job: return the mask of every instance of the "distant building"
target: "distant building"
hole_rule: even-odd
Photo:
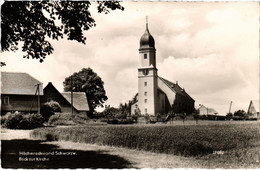
[[[47,86],[44,89],[44,98],[43,102],[51,101],[52,100],[58,102],[60,105],[63,113],[64,112],[71,113],[73,108],[73,113],[86,113],[90,110],[89,107],[86,95],[84,92],[73,92],[73,102],[72,106],[73,106],[71,109],[71,92],[65,92],[61,93],[55,88],[51,82],[49,82]]]
[[[216,109],[205,107],[204,105],[200,105],[198,109],[197,109],[199,113],[199,115],[215,115],[219,113],[215,110]]]
[[[247,115],[251,118],[260,118],[259,109],[259,100],[251,100],[249,104],[248,111],[247,110]]]
[[[163,78],[158,76],[157,72],[156,63],[156,54],[155,43],[154,39],[150,33],[148,29],[148,23],[146,23],[146,29],[140,40],[139,57],[138,80],[138,102],[134,104],[131,108],[131,114],[136,113],[137,109],[143,115],[145,114],[154,115],[158,113],[162,114],[166,114],[170,111],[174,111],[176,113],[184,113],[191,114],[194,110],[194,100],[184,89],[179,86],[178,82],[173,83]]]
[[[38,98],[36,93],[37,87],[37,83],[39,86],[39,95],[41,100],[43,96],[43,90],[42,83],[30,75],[26,73],[16,72],[1,72],[1,114],[5,114],[7,112],[12,112],[16,111],[25,112],[37,112],[38,108]]]

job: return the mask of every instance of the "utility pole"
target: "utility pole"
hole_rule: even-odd
[[[73,84],[72,82],[73,80],[71,75],[71,112],[73,115],[73,86],[72,88]]]
[[[41,84],[37,84],[34,86],[37,86],[36,93],[38,93],[38,101],[37,108],[39,115],[40,113],[40,92],[39,85]]]
[[[232,104],[232,100],[230,103],[229,112],[230,114]]]

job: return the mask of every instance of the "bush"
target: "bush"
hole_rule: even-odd
[[[96,121],[107,123],[108,121],[108,119],[106,118],[100,118]]]
[[[11,112],[6,113],[4,116],[1,116],[1,125],[3,125],[7,119],[11,114]]]
[[[109,124],[119,124],[119,119],[114,119],[113,117],[112,119],[108,119],[107,122]]]
[[[1,117],[1,122],[3,127],[11,129],[32,129],[36,128],[41,127],[43,126],[44,118],[39,114],[22,114],[18,112],[17,113],[11,114],[9,114],[9,113]]]
[[[112,107],[107,107],[104,111],[100,113],[100,117],[102,114],[102,117],[111,118],[115,118],[116,115],[120,114],[120,113],[119,109]]]
[[[82,124],[86,124],[89,119],[86,115],[87,114],[79,114],[63,113],[56,113],[50,117],[48,121],[48,124],[51,125],[69,125]]]
[[[126,119],[127,115],[126,113],[119,111],[115,116],[115,118],[120,119]]]
[[[233,116],[233,114],[229,112],[228,114],[227,112],[226,118],[227,120],[231,120]]]
[[[138,115],[131,115],[131,119],[132,118],[134,123],[137,123],[138,119]]]
[[[243,110],[239,110],[234,112],[234,116],[241,117],[242,118],[246,116],[246,112]]]
[[[117,119],[113,118],[115,119],[108,119],[107,122],[109,124],[133,124],[134,122],[135,121],[131,118],[123,119]]]
[[[44,116],[46,122],[47,121],[48,121],[51,116],[54,115],[54,112],[61,112],[61,107],[58,102],[52,101],[44,103],[41,107],[41,112],[40,112],[43,118]]]

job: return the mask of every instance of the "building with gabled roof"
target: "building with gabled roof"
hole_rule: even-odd
[[[260,118],[259,109],[260,109],[259,106],[260,108],[259,104],[259,100],[251,100],[249,104],[248,111],[247,110],[247,115],[251,118]]]
[[[158,68],[157,70],[156,65],[156,56],[155,41],[153,37],[150,33],[148,27],[148,23],[146,23],[146,27],[145,32],[142,36],[140,40],[139,56],[138,79],[138,102],[134,104],[131,108],[131,114],[135,114],[137,109],[141,114],[145,114],[154,115],[158,113],[162,114],[166,114],[170,111],[177,113],[185,113],[189,114],[193,113],[194,109],[194,104],[195,100],[185,91],[185,89],[180,87],[177,83],[173,83],[157,75]]]
[[[23,112],[37,112],[38,108],[38,91],[41,100],[43,96],[43,90],[42,83],[27,73],[21,72],[1,72],[1,114],[8,112],[18,111]],[[37,88],[37,84],[39,86],[39,90],[36,92]]]
[[[85,93],[83,92],[73,92],[73,99],[71,102],[71,92],[66,92],[60,93],[50,81],[47,86],[44,89],[44,102],[51,101],[55,101],[59,103],[63,112],[71,113],[73,109],[73,113],[86,113],[90,110],[89,107],[87,98]]]
[[[90,110],[88,103],[88,102],[85,92],[73,92],[73,105],[78,112],[86,112]],[[65,99],[71,103],[71,92],[63,92],[61,93],[65,98]]]
[[[213,108],[209,108],[203,105],[200,105],[197,110],[198,110],[199,115],[215,115],[219,113]]]

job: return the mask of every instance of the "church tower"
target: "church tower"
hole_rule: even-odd
[[[158,101],[157,92],[158,86],[156,62],[156,54],[155,43],[154,39],[150,33],[148,27],[148,22],[146,19],[146,27],[145,31],[140,40],[139,57],[138,79],[138,105],[141,112],[141,114],[145,114],[154,115],[158,112],[158,107],[157,105]]]

